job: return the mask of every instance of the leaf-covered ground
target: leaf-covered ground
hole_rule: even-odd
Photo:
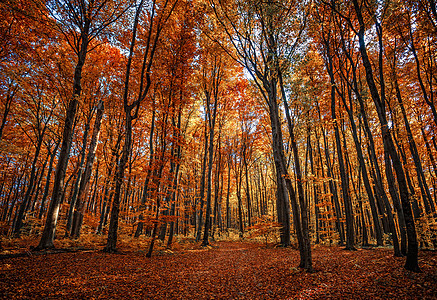
[[[4,258],[0,260],[0,297],[4,299],[437,299],[437,253],[429,251],[420,253],[420,263],[423,273],[411,273],[403,269],[404,258],[395,258],[390,250],[383,249],[363,250],[351,252],[345,251],[338,247],[314,247],[313,258],[315,273],[309,274],[298,269],[299,256],[298,251],[290,248],[266,248],[263,244],[236,242],[216,242],[209,248],[201,249],[173,251],[161,251],[150,259],[146,258],[144,252],[127,252],[116,254],[107,254],[97,250],[41,255],[32,254],[24,257]]]

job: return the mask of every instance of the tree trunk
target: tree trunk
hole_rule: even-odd
[[[228,170],[227,177],[228,175],[227,186],[226,205],[226,229],[228,232],[228,230],[231,226],[231,216],[230,197],[230,190],[231,172],[231,158],[228,158]]]
[[[211,218],[210,219],[211,211],[212,185],[212,175],[214,152],[214,133],[216,121],[218,106],[217,108],[218,103],[220,83],[222,74],[221,61],[217,61],[217,57],[214,57],[214,63],[212,73],[212,93],[205,89],[206,103],[206,118],[209,124],[209,157],[208,161],[207,184],[207,195],[205,220],[204,231],[203,237],[202,246],[206,246],[209,245],[209,234]],[[211,96],[215,98],[211,108]]]
[[[180,163],[181,155],[182,155],[181,151],[181,147],[178,143],[177,147],[176,156],[176,161],[177,161],[173,179],[173,188],[171,202],[171,207],[170,214],[171,216],[175,216],[175,211],[178,194],[177,190],[178,190],[179,179]],[[173,220],[171,223],[170,221],[170,226],[169,235],[167,243],[167,247],[170,247],[172,243],[173,238],[175,229],[175,223]],[[175,134],[176,138],[180,138],[179,135],[179,131],[181,127],[181,110],[179,110],[178,119],[177,129]]]
[[[219,211],[218,213],[219,203],[220,192],[221,162],[221,127],[219,131],[217,150],[216,148],[216,151],[217,155],[216,162],[216,166],[214,180],[214,200],[213,219],[210,236],[211,236],[212,240],[214,240],[215,229],[216,229],[218,222],[218,217]]]
[[[324,145],[324,151],[327,169],[327,174],[329,178],[329,188],[332,195],[333,203],[334,203],[335,219],[336,228],[340,238],[339,245],[345,245],[344,227],[341,221],[343,217],[339,201],[336,181],[334,179],[334,175],[330,156],[329,151],[329,147],[326,135],[324,128],[321,128]],[[320,111],[319,107],[317,102],[319,118],[321,118]],[[319,152],[320,150],[320,145],[318,144]]]
[[[245,170],[245,190],[247,206],[248,218],[248,226],[252,226],[252,210],[250,193],[249,182],[248,165],[247,156],[247,152],[248,148],[247,141],[243,140],[244,145],[243,156],[243,162]]]
[[[14,96],[15,96],[16,89],[18,88],[18,85],[16,85],[13,87],[12,88],[12,84],[13,83],[9,84],[7,93],[6,98],[5,107],[3,112],[2,119],[0,127],[0,141],[2,140],[2,136],[5,125],[6,125],[8,116],[10,112],[10,110]]]
[[[13,230],[14,235],[18,235],[20,231],[23,224],[23,220],[26,209],[31,199],[32,190],[33,190],[36,177],[36,166],[41,148],[44,136],[44,134],[40,132],[35,149],[34,158],[32,162],[30,175],[25,195],[17,213]]]
[[[112,205],[110,222],[109,226],[108,233],[107,243],[103,251],[111,253],[117,251],[116,246],[117,241],[118,221],[120,206],[121,189],[123,182],[126,165],[128,161],[130,150],[131,152],[132,136],[132,122],[131,113],[129,110],[125,110],[126,116],[125,123],[126,121],[125,139],[121,157],[119,162],[115,176],[115,186],[114,197]]]
[[[84,212],[85,198],[87,197],[89,189],[89,182],[91,177],[92,167],[94,163],[95,154],[99,137],[102,118],[103,117],[104,105],[103,101],[100,101],[97,106],[97,111],[92,135],[86,160],[85,169],[82,178],[80,182],[76,205],[76,209],[74,212],[74,218],[72,226],[72,230],[71,235],[76,238],[79,238]]]
[[[373,77],[373,72],[370,60],[368,57],[364,37],[365,26],[360,6],[357,0],[353,0],[353,4],[357,15],[360,27],[358,33],[360,53],[366,74],[366,80],[374,103],[377,109],[384,145],[390,156],[395,170],[399,187],[401,200],[407,229],[408,243],[408,250],[405,268],[418,273],[420,270],[418,263],[418,247],[416,231],[408,193],[408,189],[402,164],[396,151],[389,128],[386,117],[385,104],[385,96],[383,86],[381,89],[382,98],[381,99]],[[380,49],[382,49],[381,41],[380,39]],[[382,80],[380,84],[384,84]],[[382,68],[380,71],[382,75]]]
[[[75,69],[73,83],[73,95],[68,105],[66,113],[63,133],[60,153],[56,167],[52,197],[50,205],[48,210],[45,224],[41,239],[38,246],[35,249],[39,250],[44,249],[54,248],[54,241],[56,228],[62,195],[62,189],[68,162],[74,128],[73,125],[82,88],[81,85],[82,71],[86,58],[89,40],[89,33],[91,22],[88,15],[84,19],[84,26],[81,30],[81,40],[80,50],[78,53],[78,61]]]
[[[380,225],[378,214],[377,207],[368,175],[363,153],[362,152],[361,143],[358,137],[358,133],[353,114],[353,108],[352,106],[353,100],[349,92],[349,98],[350,106],[348,106],[344,93],[341,93],[337,87],[338,92],[349,117],[351,129],[352,129],[352,135],[356,150],[362,178],[368,198],[371,210],[373,222],[375,230],[376,238],[377,242],[377,246],[383,246],[381,223]],[[353,67],[353,72],[355,72],[355,68]],[[362,206],[362,203],[359,204]]]
[[[279,80],[284,106],[290,137],[291,144],[294,160],[299,202],[298,206],[300,209],[297,213],[301,221],[301,233],[297,233],[299,242],[299,248],[301,252],[300,261],[300,267],[311,272],[313,271],[312,267],[311,248],[309,233],[309,229],[308,212],[307,203],[304,196],[303,181],[297,144],[294,134],[294,124],[292,123],[282,78],[281,72],[279,72]],[[295,230],[299,230],[298,225]],[[300,239],[299,241],[299,235],[302,235]],[[291,196],[293,194],[289,191]],[[286,180],[290,180],[288,177]]]
[[[114,168],[118,161],[118,155],[121,138],[121,135],[119,135],[115,148],[112,150],[112,154],[111,161],[108,167],[106,172],[107,174],[105,183],[104,188],[103,203],[102,203],[100,219],[99,224],[96,230],[96,234],[101,234],[104,226],[106,222],[106,214],[110,205],[112,197],[112,191],[110,197],[110,190],[112,190],[112,172]]]
[[[32,213],[35,211],[35,207],[36,203],[38,200],[39,194],[41,189],[41,185],[42,179],[44,176],[46,166],[49,161],[50,155],[50,153],[47,153],[47,155],[46,159],[45,159],[42,167],[41,168],[41,173],[37,182],[35,186],[35,189],[33,199],[31,202],[30,207],[26,210],[30,210],[31,214]]]
[[[204,141],[205,141],[203,158],[202,163],[200,189],[200,204],[198,216],[197,220],[197,224],[196,241],[200,241],[201,236],[201,232],[203,220],[203,212],[205,191],[206,171],[206,163],[208,155],[208,143],[207,136],[208,138],[207,130],[207,126],[205,122]]]
[[[407,132],[407,136],[411,154],[415,165],[416,173],[418,178],[419,184],[421,190],[426,212],[428,214],[435,212],[435,206],[431,195],[429,189],[428,185],[425,178],[422,165],[419,154],[411,129],[407,116],[403,103],[397,79],[396,77],[394,82],[396,91],[396,97],[398,101],[402,114],[405,126]]]
[[[355,241],[354,234],[354,215],[352,203],[352,200],[350,196],[349,181],[349,177],[347,173],[346,173],[342,149],[340,136],[336,114],[335,91],[336,91],[335,84],[333,65],[331,50],[329,41],[325,40],[326,61],[326,65],[328,73],[330,78],[331,88],[330,94],[331,100],[331,115],[334,129],[337,152],[338,164],[339,166],[342,191],[346,220],[346,250],[356,250],[354,246]]]
[[[72,231],[73,216],[76,210],[76,204],[78,196],[80,185],[82,179],[86,154],[86,148],[88,135],[90,128],[91,117],[86,122],[84,131],[83,135],[83,139],[81,151],[80,156],[80,160],[78,168],[78,172],[74,188],[73,194],[70,201],[70,206],[68,212],[66,228],[65,237],[72,235],[71,229]]]
[[[155,116],[156,112],[155,105],[155,97],[153,97],[152,109],[151,126],[149,138],[149,162],[146,177],[143,188],[143,193],[141,199],[140,208],[140,212],[138,225],[134,236],[137,237],[136,238],[140,236],[143,230],[144,224],[143,222],[144,218],[142,211],[145,210],[149,194],[149,186],[150,178],[152,174],[152,167],[154,160],[154,148],[153,141],[155,126]]]

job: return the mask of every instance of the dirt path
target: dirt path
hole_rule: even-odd
[[[5,299],[186,299],[340,299],[396,299],[437,299],[437,254],[433,252],[421,253],[420,263],[424,272],[419,274],[407,272],[402,269],[404,259],[394,258],[390,250],[364,250],[353,252],[344,251],[336,247],[321,247],[313,250],[313,257],[316,273],[308,274],[296,268],[298,261],[298,251],[291,249],[265,249],[263,245],[250,243],[221,242],[206,250],[192,250],[156,255],[150,259],[145,258],[144,253],[108,254],[100,252],[65,253],[5,259],[0,262],[0,298]]]

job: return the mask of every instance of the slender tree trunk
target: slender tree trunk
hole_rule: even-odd
[[[370,183],[366,166],[363,153],[362,152],[361,143],[358,137],[358,134],[353,114],[353,109],[352,105],[353,101],[351,94],[349,92],[350,108],[348,105],[345,98],[344,93],[342,93],[337,89],[344,106],[346,110],[350,121],[350,125],[352,130],[352,135],[354,142],[361,173],[361,174],[370,205],[377,242],[377,246],[383,246],[381,223],[380,225],[376,203]],[[362,206],[362,203],[359,204]]]
[[[299,248],[303,250],[301,250],[300,262],[300,267],[312,272],[311,244],[310,241],[309,231],[308,210],[307,203],[304,196],[303,181],[298,150],[297,145],[296,139],[294,133],[294,124],[292,123],[288,105],[286,97],[284,85],[282,79],[282,75],[279,71],[279,80],[287,121],[290,137],[294,160],[296,177],[297,182],[298,196],[299,201],[301,225],[302,236],[299,242]]]
[[[18,87],[17,85],[13,87],[12,88],[12,84],[11,83],[8,87],[8,91],[6,97],[5,107],[3,112],[2,119],[0,127],[0,140],[1,142],[2,138],[3,131],[7,122],[7,119],[9,114],[13,99],[15,95],[16,90]]]
[[[120,207],[120,202],[122,181],[124,177],[125,169],[128,159],[130,149],[131,145],[132,126],[131,122],[131,118],[128,113],[126,116],[126,122],[125,143],[122,151],[122,155],[120,159],[115,177],[115,184],[114,197],[111,210],[110,221],[108,232],[108,236],[107,243],[104,249],[104,252],[116,252],[117,235],[118,227],[118,219]]]
[[[373,77],[373,72],[369,57],[368,56],[364,38],[365,26],[360,6],[357,0],[353,0],[353,3],[360,27],[358,34],[360,51],[362,60],[366,73],[366,78],[372,98],[377,110],[382,132],[383,142],[391,158],[396,174],[400,192],[400,196],[407,229],[408,243],[408,250],[405,268],[412,271],[419,272],[420,270],[418,263],[418,245],[416,231],[408,193],[408,189],[402,165],[395,148],[386,118],[384,89],[382,85],[381,92],[382,97],[381,99]],[[380,36],[380,49],[382,49],[381,40]],[[380,68],[381,68],[381,60],[380,62]],[[382,58],[380,55],[380,61]],[[380,71],[382,75],[382,69]]]
[[[320,209],[318,203],[319,205],[319,195],[320,193],[318,184],[315,182],[312,183],[313,191],[314,202],[315,212],[315,229],[316,239],[315,243],[318,244],[320,243]],[[310,162],[310,167],[311,175],[313,176],[317,176],[314,165],[313,148],[311,138],[311,130],[309,125],[308,124],[307,133],[307,140],[308,154]]]
[[[23,172],[19,177],[16,183],[17,183],[16,186],[12,202],[8,210],[5,215],[5,219],[8,223],[11,220],[12,214],[16,203],[19,197],[21,184],[24,174]],[[24,181],[26,181],[25,178]]]
[[[14,191],[13,187],[15,186],[17,182],[17,177],[16,179],[15,175],[11,181],[9,188],[9,193],[8,191],[7,195],[4,200],[4,204],[2,214],[0,220],[3,222],[5,222],[7,218],[9,210],[11,206],[14,206],[15,202],[13,199],[12,204],[10,201]]]
[[[402,114],[404,122],[410,149],[411,154],[414,162],[419,184],[424,202],[425,208],[426,213],[430,213],[435,212],[435,206],[427,183],[425,178],[423,169],[419,154],[411,129],[407,116],[403,103],[397,79],[396,77],[394,81],[396,92],[396,97],[398,101]]]
[[[346,172],[343,155],[339,131],[338,126],[338,120],[336,119],[335,106],[335,94],[331,94],[331,107],[332,117],[334,125],[334,130],[337,149],[338,164],[339,164],[342,192],[345,210],[346,220],[346,250],[356,250],[355,246],[354,227],[354,215],[351,196],[350,198],[349,177]],[[330,91],[333,93],[333,90]],[[334,89],[334,87],[331,88]]]
[[[80,231],[83,219],[85,203],[85,199],[88,195],[89,187],[89,182],[91,177],[92,167],[93,165],[99,137],[102,118],[103,117],[104,105],[103,101],[100,101],[97,106],[97,110],[92,135],[86,160],[85,169],[82,178],[80,182],[76,205],[76,209],[74,212],[74,219],[72,225],[72,230],[71,235],[76,238],[78,238],[80,234]]]
[[[93,185],[92,192],[93,190],[91,199],[88,203],[87,208],[87,212],[91,212],[94,216],[96,215],[96,211],[95,210],[98,197],[97,195],[99,178],[99,171],[100,161],[101,160],[97,159],[97,163],[96,170],[94,177]]]
[[[44,193],[41,200],[41,205],[39,210],[38,219],[42,219],[43,213],[44,215],[46,201],[49,194],[50,185],[50,181],[52,174],[53,168],[53,164],[55,160],[56,153],[58,152],[58,148],[61,141],[57,141],[55,145],[55,148],[51,151],[49,150],[50,153],[50,157],[49,168],[47,172],[47,176],[46,181],[44,188]]]
[[[200,189],[200,203],[199,212],[197,216],[197,224],[196,241],[200,241],[201,236],[201,232],[203,220],[203,214],[205,190],[206,172],[206,165],[208,154],[208,143],[207,136],[208,138],[207,130],[207,126],[205,122],[204,140],[205,144],[204,145],[204,151],[202,163]]]
[[[340,172],[341,183],[346,219],[346,250],[356,250],[354,246],[355,241],[354,234],[354,220],[353,211],[352,200],[350,196],[349,181],[349,177],[347,173],[346,173],[342,149],[337,117],[336,116],[335,89],[335,82],[334,77],[332,57],[330,51],[331,51],[330,47],[329,42],[325,42],[327,61],[326,63],[328,72],[330,77],[331,87],[331,115],[333,123],[337,150],[337,155]]]
[[[117,235],[118,227],[118,221],[121,191],[122,182],[124,178],[125,168],[129,158],[132,144],[132,111],[135,107],[138,111],[139,100],[134,103],[136,105],[128,105],[128,93],[132,59],[134,52],[138,23],[144,1],[141,0],[136,10],[133,26],[132,36],[130,44],[129,54],[126,69],[124,85],[123,101],[125,116],[125,132],[124,145],[122,150],[121,157],[116,170],[115,179],[115,184],[114,197],[112,205],[111,214],[107,243],[103,251],[106,252],[116,252]],[[144,72],[144,70],[149,48],[147,47],[146,55],[142,71]],[[142,75],[140,86],[141,84],[139,99],[140,99],[142,91],[141,90],[143,83],[143,77]],[[149,36],[150,38],[151,28],[149,28]]]
[[[84,131],[83,135],[83,139],[81,151],[80,160],[78,168],[78,172],[75,183],[74,188],[73,194],[70,201],[70,206],[68,212],[66,228],[65,236],[67,237],[71,235],[72,226],[73,222],[73,216],[76,210],[76,204],[78,196],[80,185],[82,179],[86,154],[86,150],[88,135],[89,134],[91,118],[88,118],[87,122],[86,122]]]
[[[335,219],[336,228],[340,238],[339,245],[345,245],[344,227],[341,221],[343,217],[342,211],[340,206],[337,187],[336,182],[334,179],[334,174],[330,156],[329,151],[329,147],[326,135],[324,128],[321,128],[322,136],[324,144],[324,151],[327,169],[327,174],[329,178],[329,188],[332,195],[333,203],[334,203]],[[321,118],[320,111],[317,103],[319,118]],[[318,144],[319,152],[320,150],[320,144]]]
[[[228,170],[227,177],[228,175],[227,186],[226,205],[226,228],[227,232],[228,230],[231,226],[231,216],[230,197],[230,190],[231,172],[231,164],[230,159],[232,158],[228,158]]]
[[[430,145],[427,137],[423,126],[420,127],[421,131],[422,137],[424,141],[427,151],[432,167],[434,174],[434,178],[437,179],[437,165],[434,157],[432,153],[431,147]]]
[[[152,254],[154,245],[155,239],[157,233],[159,216],[160,206],[160,200],[159,196],[155,198],[157,199],[156,209],[155,220],[152,231],[151,236],[151,241],[149,245],[148,251],[146,255],[146,257],[150,258]],[[155,193],[156,195],[156,190]]]
[[[72,98],[68,104],[65,119],[60,153],[56,167],[52,197],[50,205],[47,213],[47,217],[41,239],[38,246],[34,249],[38,250],[43,249],[54,248],[54,241],[56,228],[62,195],[62,189],[68,162],[73,132],[73,125],[82,88],[81,85],[82,71],[85,61],[88,49],[90,25],[91,25],[91,19],[85,15],[84,26],[81,30],[81,43],[80,50],[78,54],[78,60],[75,69],[73,83],[73,94]]]
[[[218,95],[214,92],[214,103],[212,109],[210,106],[210,96],[206,95],[207,101],[207,112],[209,123],[209,151],[208,149],[209,156],[208,160],[207,183],[207,195],[205,219],[204,232],[203,237],[202,246],[206,246],[209,245],[209,234],[211,218],[210,219],[211,211],[212,185],[212,171],[213,167],[214,147],[214,132],[216,120],[217,112]],[[218,74],[215,74],[215,76],[221,76],[219,66]],[[219,89],[218,85],[214,88]]]
[[[162,163],[160,167],[156,172],[156,173],[154,177],[155,181],[154,183],[156,187],[154,188],[152,197],[157,200],[156,201],[156,210],[154,223],[150,236],[151,236],[151,240],[146,257],[150,258],[152,254],[154,245],[156,238],[159,222],[160,211],[161,203],[161,196],[159,195],[160,185],[160,178],[162,178],[162,174],[164,167]],[[165,144],[162,148],[162,153],[159,161],[163,161],[163,158],[165,154],[164,150],[165,148]]]
[[[152,174],[152,167],[154,160],[154,147],[153,142],[155,126],[155,116],[156,112],[155,105],[155,98],[153,97],[152,115],[151,122],[151,126],[149,140],[149,162],[146,177],[143,188],[143,193],[141,199],[140,208],[140,212],[138,225],[134,236],[137,237],[136,238],[140,236],[143,230],[144,224],[143,222],[144,218],[142,211],[146,209],[146,204],[148,200],[149,194],[149,186],[150,178]]]
[[[213,219],[210,236],[211,236],[212,240],[214,240],[215,228],[217,227],[218,221],[218,217],[219,211],[218,213],[219,203],[220,192],[221,162],[221,127],[219,131],[217,150],[216,148],[216,151],[217,155],[216,162],[216,166],[214,180],[214,200]]]
[[[173,159],[170,163],[170,172],[169,172],[171,180],[170,188],[171,192],[166,198],[167,206],[170,206],[170,209],[167,208],[164,213],[167,216],[174,216],[175,212],[176,191],[178,183],[179,161],[177,164]],[[179,138],[178,133],[180,129],[181,119],[181,112],[179,109],[177,128],[174,117],[172,117],[173,132],[173,136],[176,141]],[[180,145],[172,142],[171,151],[171,157],[175,157],[178,162],[179,160],[180,156]],[[167,233],[168,222],[166,220],[161,226],[161,230],[159,238],[161,240],[164,242],[166,233]],[[174,232],[174,222],[170,222],[170,226],[169,239],[167,243],[167,248],[171,245]],[[171,234],[171,240],[170,237],[170,232]]]
[[[179,179],[180,163],[180,159],[182,154],[181,151],[181,147],[179,144],[177,145],[176,158],[177,162],[173,180],[173,187],[171,203],[171,207],[170,214],[171,216],[175,216],[176,202],[177,202],[178,194],[177,190],[178,190]],[[167,243],[167,247],[170,247],[172,243],[175,229],[175,223],[173,220],[171,223],[170,221],[170,226],[169,235]],[[181,125],[181,110],[179,110],[178,121],[177,129],[176,134],[175,134],[178,139],[179,137],[179,132]]]
[[[46,159],[45,159],[42,167],[41,168],[41,173],[37,182],[35,186],[35,189],[33,199],[30,204],[27,210],[30,210],[31,213],[34,213],[35,209],[36,202],[38,201],[39,195],[41,189],[41,185],[42,179],[44,176],[45,170],[50,157],[50,153],[48,153]]]
[[[422,92],[423,98],[425,101],[429,106],[431,110],[433,118],[435,125],[437,125],[437,110],[435,106],[435,104],[433,100],[433,91],[431,90],[429,95],[429,97],[427,92],[422,77],[421,72],[421,68],[419,59],[414,41],[412,25],[411,23],[407,26],[409,26],[409,33],[411,41],[409,49],[410,49],[413,56],[415,60],[416,66],[416,72],[418,81]]]
[[[240,233],[239,234],[240,238],[243,238],[244,234],[244,226],[243,213],[242,202],[241,193],[241,189],[237,188],[237,192],[238,208],[238,219],[239,229]],[[240,183],[240,188],[241,186],[241,181]]]
[[[104,227],[106,223],[106,216],[109,209],[112,197],[112,173],[114,168],[118,161],[118,155],[120,144],[121,139],[121,135],[119,135],[116,145],[112,151],[112,156],[110,164],[107,168],[107,174],[105,183],[104,188],[103,203],[101,208],[101,212],[99,224],[96,230],[96,234],[101,234]],[[111,191],[111,196],[110,194]]]
[[[25,195],[17,213],[13,230],[14,234],[18,235],[22,227],[24,215],[31,199],[32,191],[34,187],[35,180],[37,176],[36,171],[37,171],[36,166],[39,156],[44,136],[44,132],[40,132],[37,142],[35,150],[34,158],[32,162],[30,175]]]
[[[146,43],[140,77],[139,92],[136,100],[129,104],[129,83],[133,56],[139,18],[145,1],[141,0],[136,10],[133,27],[133,32],[129,52],[125,77],[123,97],[123,101],[125,116],[125,140],[121,158],[117,170],[115,178],[115,185],[114,198],[111,213],[111,218],[109,227],[107,244],[103,251],[108,252],[115,252],[116,248],[121,188],[124,177],[125,168],[132,150],[132,121],[138,117],[139,108],[141,103],[146,97],[149,91],[151,84],[151,69],[154,56],[163,24],[167,21],[174,9],[177,1],[172,6],[165,20],[159,19],[159,23],[156,26],[156,31],[152,38],[152,32],[154,31],[155,11],[157,9],[154,1],[152,5],[151,18],[147,34]],[[168,3],[166,2],[162,9],[164,12]]]
[[[290,203],[286,196],[286,187],[288,190],[289,196],[292,206],[293,215],[299,244],[302,245],[302,240],[301,221],[299,215],[299,209],[291,179],[284,182],[284,177],[288,177],[288,173],[286,167],[286,159],[285,159],[281,124],[279,114],[279,109],[277,101],[277,80],[272,78],[271,82],[263,82],[264,86],[267,91],[270,121],[272,132],[272,146],[274,162],[276,171],[277,185],[277,197],[276,206],[278,222],[281,223],[282,227],[280,231],[280,237],[282,246],[287,247],[291,245],[290,236]]]
[[[245,172],[245,190],[247,206],[248,218],[248,226],[252,226],[252,209],[249,184],[248,164],[247,158],[248,144],[247,146],[248,141],[245,139],[243,139],[244,146],[243,155],[243,161]]]

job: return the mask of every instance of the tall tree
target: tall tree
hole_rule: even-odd
[[[145,38],[145,46],[141,67],[138,92],[134,100],[129,100],[129,83],[131,75],[131,69],[137,35],[137,29],[140,16],[143,10],[144,1],[141,0],[136,8],[134,21],[125,76],[123,98],[123,104],[125,116],[125,123],[124,144],[121,156],[115,177],[115,187],[114,198],[112,206],[107,243],[104,249],[105,252],[116,252],[119,211],[121,188],[123,182],[126,165],[132,150],[132,121],[137,119],[141,102],[145,99],[149,91],[152,82],[151,77],[151,70],[158,45],[161,32],[171,15],[178,1],[170,1],[166,0],[161,3],[154,1],[151,6],[150,16]]]
[[[212,175],[214,152],[214,134],[217,115],[218,107],[218,102],[220,95],[220,87],[223,76],[223,64],[220,56],[214,56],[210,68],[205,68],[203,72],[204,76],[204,90],[206,102],[206,118],[208,122],[209,133],[208,152],[208,167],[206,177],[207,175],[207,189],[206,210],[204,230],[202,243],[203,247],[209,245],[209,236],[211,221],[210,215],[211,215],[212,182]],[[209,85],[206,81],[209,77],[212,81]]]
[[[302,222],[302,212],[297,201],[295,191],[288,172],[284,151],[281,121],[278,102],[278,90],[279,82],[277,66],[280,65],[279,61],[285,58],[290,58],[296,47],[300,33],[300,29],[306,14],[303,2],[300,6],[294,1],[277,2],[273,1],[231,1],[226,3],[222,2],[210,1],[212,7],[219,21],[226,33],[233,48],[234,58],[243,65],[253,78],[268,108],[272,133],[272,147],[276,170],[278,190],[277,197],[277,207],[278,219],[282,224],[281,241],[285,247],[290,245],[290,213],[289,202],[285,195],[287,189],[293,209],[294,223],[298,240],[301,257],[300,266],[312,272],[311,249],[309,245],[307,222]],[[298,26],[291,25],[293,19],[297,20]],[[281,47],[281,42],[284,42],[286,47]]]
[[[74,70],[72,95],[67,105],[64,122],[61,146],[58,160],[55,171],[54,183],[51,202],[48,210],[45,224],[41,239],[36,249],[41,249],[54,248],[53,244],[61,201],[62,190],[71,146],[71,142],[73,134],[73,125],[82,91],[82,87],[81,82],[83,69],[89,48],[90,43],[95,39],[99,38],[109,26],[121,17],[130,3],[115,3],[110,0],[93,0],[85,2],[74,0],[55,0],[47,2],[46,8],[50,15],[54,20],[55,25],[58,29],[77,56],[76,65]]]
[[[379,57],[379,65],[381,91],[379,92],[374,79],[373,68],[368,55],[364,35],[366,28],[362,10],[363,6],[357,0],[353,0],[353,5],[359,25],[357,33],[359,40],[359,48],[363,64],[366,74],[366,79],[372,99],[376,107],[380,123],[385,151],[387,151],[393,164],[394,170],[396,174],[399,187],[401,201],[406,223],[408,239],[408,249],[405,269],[413,271],[420,271],[418,263],[418,247],[416,230],[409,197],[407,184],[401,161],[395,147],[389,127],[387,119],[385,92],[384,80],[382,76],[383,72],[382,67],[382,53],[383,49],[382,38],[382,28],[380,22],[375,18],[375,27],[378,37],[378,42],[380,54]]]

